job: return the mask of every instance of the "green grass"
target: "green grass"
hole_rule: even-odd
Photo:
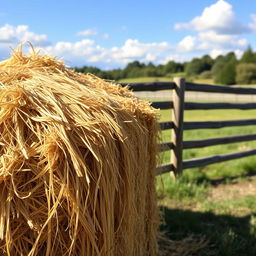
[[[215,201],[211,201],[207,200],[200,206],[201,210],[207,212],[214,212],[219,214],[236,215],[239,211],[239,215],[244,214],[244,213],[248,214],[252,212],[256,213],[256,203],[255,196],[245,196],[241,198],[231,199],[223,199]]]
[[[193,172],[198,171],[205,172],[207,177],[212,178],[218,178],[224,176],[226,177],[236,175],[243,174],[248,171],[252,172],[255,166],[256,171],[256,162],[253,157],[249,157],[232,161],[211,165],[205,167],[193,169]],[[255,118],[256,114],[256,111],[229,110],[203,111],[185,111],[184,120],[187,121],[202,121],[200,120],[208,121],[240,119],[248,119]],[[183,150],[183,159],[185,160],[193,158],[200,158],[219,154],[223,154],[256,148],[256,141],[250,141],[252,142],[237,143],[207,147],[204,148]],[[183,138],[185,140],[196,140],[219,137],[231,136],[255,133],[255,126],[245,126],[243,127],[230,127],[219,129],[190,130],[184,131]],[[171,116],[170,110],[168,111],[165,110],[161,112],[161,120],[170,120]],[[171,132],[169,130],[162,132],[162,141],[170,141],[171,137]],[[166,163],[170,161],[170,152],[166,152],[162,155],[163,163]]]
[[[117,82],[129,83],[138,82],[152,82],[165,81],[169,82],[167,81],[172,81],[174,77],[184,77],[185,75],[184,71],[179,73],[175,73],[170,75],[171,76],[165,77],[146,77],[130,78],[121,79]]]
[[[207,182],[203,182],[199,184],[190,179],[189,180],[189,176],[184,175],[179,179],[175,179],[168,177],[169,174],[165,175],[164,175],[157,177],[157,191],[159,199],[165,200],[164,199],[168,198],[168,200],[172,199],[177,200],[186,200],[191,203],[197,200],[202,200],[205,198],[207,191]]]
[[[128,78],[121,79],[117,82],[129,83],[138,82],[148,82],[167,81],[173,81],[171,80],[175,77],[185,77],[185,73],[183,72],[179,72],[181,73],[175,73],[171,74],[167,77],[146,77]],[[209,79],[193,78],[189,78],[185,80],[195,83],[210,84],[215,84],[213,80],[214,79]],[[238,86],[247,87],[252,87],[256,86],[256,84],[251,84],[253,85],[240,85]]]
[[[208,246],[197,253],[198,256],[238,256],[256,255],[256,203],[255,193],[248,194],[250,186],[256,186],[256,178],[252,184],[251,177],[256,174],[256,157],[252,156],[235,160],[210,165],[203,167],[184,170],[182,175],[176,180],[167,173],[157,177],[156,186],[159,206],[163,213],[164,223],[161,227],[172,240],[180,240],[192,235],[202,237],[208,240]],[[200,110],[184,111],[184,121],[214,121],[223,120],[254,119],[256,116],[256,110],[208,110],[204,111]],[[256,140],[251,142],[237,143],[195,149],[183,150],[183,159],[189,159],[229,153],[256,148]],[[184,140],[198,140],[202,139],[255,133],[255,126],[246,126],[242,127],[231,127],[219,129],[212,129],[184,131]],[[171,121],[171,110],[164,110],[160,112],[160,121]],[[162,133],[162,142],[170,141],[171,137],[171,131],[167,130]],[[170,161],[170,152],[166,152],[161,155],[162,163],[166,163]],[[154,81],[155,78],[130,79],[128,82],[144,81]],[[212,80],[197,80],[193,81],[210,84]],[[244,192],[240,194],[233,189],[239,189]],[[234,193],[230,196],[228,192],[233,190]],[[218,193],[221,196],[216,196],[216,190]]]
[[[141,77],[137,78],[129,78],[121,79],[117,82],[123,83],[127,83],[142,82],[151,82],[166,81],[168,81],[166,82],[171,81],[171,78],[167,77]]]
[[[204,236],[209,242],[209,246],[199,251],[197,255],[221,255],[225,256],[242,255],[256,255],[256,247],[255,243],[256,235],[256,199],[254,195],[245,195],[238,198],[236,197],[226,198],[224,193],[222,197],[217,199],[209,196],[214,189],[216,180],[220,180],[220,186],[228,186],[235,181],[239,187],[239,182],[246,182],[249,176],[256,173],[256,158],[252,156],[236,160],[224,162],[203,167],[185,170],[180,178],[176,179],[170,177],[168,173],[157,177],[157,192],[159,204],[164,213],[165,223],[162,227],[171,239],[178,240],[186,237],[192,234],[195,235]],[[206,111],[185,111],[184,117],[185,121],[203,121],[242,119],[250,119],[256,117],[256,111],[224,110]],[[219,154],[234,152],[256,148],[256,141],[250,142],[238,143],[195,149],[183,150],[183,159],[197,158]],[[248,134],[255,133],[255,126],[246,126],[244,127],[231,127],[219,129],[211,129],[184,131],[184,140],[195,140],[207,138],[220,137],[243,134]],[[171,119],[171,110],[163,110],[161,113],[161,120],[166,121]],[[171,131],[163,131],[162,138],[163,141],[170,141]],[[170,152],[166,152],[162,156],[163,163],[170,161]]]

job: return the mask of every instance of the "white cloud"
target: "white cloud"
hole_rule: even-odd
[[[239,55],[248,45],[248,41],[240,35],[243,33],[249,33],[256,29],[256,15],[251,16],[252,20],[252,24],[243,24],[237,20],[233,11],[232,5],[223,0],[218,0],[217,2],[204,9],[200,16],[196,17],[187,23],[179,23],[175,24],[174,28],[179,30],[184,29],[188,29],[194,31],[193,36],[189,35],[185,37],[177,44],[177,51],[197,54],[204,53],[209,53],[213,58],[220,54],[224,54],[230,51],[234,51]]]
[[[178,51],[185,52],[183,51],[188,52],[195,50],[196,41],[196,37],[191,36],[187,36],[183,38],[178,44]]]
[[[2,27],[0,27],[0,45],[7,44],[13,46],[18,44],[22,42],[29,41],[35,46],[45,46],[50,44],[45,34],[34,34],[36,33],[30,31],[28,26],[24,25],[18,25],[17,27],[7,24]]]
[[[204,9],[201,15],[196,17],[187,23],[179,23],[175,24],[174,28],[178,30],[185,29],[189,29],[197,31],[205,31],[209,30],[214,31],[219,34],[238,34],[247,33],[251,31],[250,25],[245,25],[238,21],[235,17],[233,10],[232,5],[223,0],[218,0],[216,3]]]
[[[154,43],[142,43],[135,39],[127,39],[122,47],[113,47],[110,52],[114,59],[118,59],[122,61],[120,62],[126,63],[134,59],[140,60],[143,61],[157,61],[161,56],[169,50],[171,49],[170,45],[166,42]]]
[[[213,49],[211,50],[209,55],[213,58],[216,58],[217,56],[225,54],[225,51],[222,49]]]
[[[104,69],[121,67],[134,60],[145,62],[153,62],[156,64],[163,64],[171,60],[183,62],[205,54],[209,54],[213,57],[232,51],[234,51],[239,57],[248,45],[248,41],[239,34],[243,32],[256,31],[256,14],[251,15],[252,20],[251,24],[245,25],[236,20],[232,6],[223,0],[219,0],[214,4],[204,9],[201,15],[193,19],[187,23],[180,23],[175,25],[175,29],[192,29],[193,33],[187,35],[174,46],[170,45],[168,42],[142,42],[139,40],[130,38],[126,40],[120,46],[105,47],[97,42],[97,39],[103,43],[103,39],[109,39],[109,34],[99,34],[96,28],[88,29],[77,33],[77,35],[85,37],[96,36],[94,40],[86,38],[77,39],[77,42],[60,41],[50,45],[46,35],[42,34],[37,34],[31,31],[28,26],[24,25],[15,26],[7,25],[0,27],[0,50],[5,49],[1,52],[0,58],[7,57],[3,55],[10,50],[5,50],[10,46],[14,48],[21,42],[26,41],[30,41],[36,49],[41,48],[47,53],[64,59],[65,63],[70,66],[89,65],[97,66]],[[122,27],[123,31],[128,27]]]
[[[106,40],[110,38],[109,34],[106,33],[102,35],[102,38]]]
[[[182,39],[178,44],[177,49],[178,52],[184,52],[197,53],[201,52],[210,53],[212,57],[216,57],[217,52],[218,53],[223,54],[226,52],[231,51],[241,51],[247,48],[248,44],[247,40],[238,36],[239,35],[226,35],[218,34],[215,32],[211,31],[207,31],[205,32],[201,32],[199,33],[195,36],[187,36]]]
[[[142,43],[135,39],[129,39],[125,41],[123,45],[119,47],[105,48],[99,45],[93,40],[85,39],[74,43],[68,42],[59,42],[54,45],[50,46],[44,48],[46,52],[52,55],[59,57],[64,56],[64,60],[72,65],[99,65],[103,68],[107,66],[118,67],[122,66],[130,62],[130,61],[137,60],[145,62],[153,61],[157,63],[161,62],[172,49],[172,48],[167,42],[153,43]]]
[[[54,45],[49,46],[44,48],[45,52],[50,54],[61,58],[63,57],[64,61],[68,63],[69,64],[74,65],[78,63],[87,62],[92,56],[100,54],[103,49],[100,46],[96,45],[94,40],[86,39],[84,39],[73,43],[69,42],[58,42]]]
[[[94,36],[98,34],[97,30],[94,28],[90,29],[89,29],[81,31],[76,34],[79,36]]]
[[[201,50],[206,50],[208,51],[213,48],[228,49],[232,48],[237,49],[235,48],[244,49],[248,46],[248,44],[247,40],[236,35],[228,35],[216,34],[218,33],[211,31],[207,31],[209,32],[202,32],[198,34],[198,40],[201,44],[197,47]]]

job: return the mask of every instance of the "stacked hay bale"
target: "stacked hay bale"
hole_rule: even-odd
[[[24,56],[20,49],[9,59],[0,63],[0,226],[0,255],[77,255],[81,256],[86,255],[157,255],[157,234],[158,218],[154,186],[156,162],[157,132],[156,112],[146,103],[135,98],[129,90],[104,81],[92,75],[82,75],[65,68],[63,64],[47,56],[40,56],[36,53]]]

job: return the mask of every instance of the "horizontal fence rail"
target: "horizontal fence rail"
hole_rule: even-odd
[[[159,151],[162,152],[170,150],[174,148],[174,144],[171,142],[164,142],[166,143],[161,143],[159,146]]]
[[[146,91],[173,90],[172,97],[169,101],[158,101],[151,103],[152,107],[160,109],[172,109],[173,114],[172,121],[159,122],[159,125],[161,130],[171,129],[172,137],[172,141],[159,144],[159,151],[162,152],[171,150],[171,162],[157,167],[157,174],[161,174],[172,171],[178,176],[184,169],[193,168],[249,156],[256,155],[256,149],[220,155],[216,155],[207,157],[182,161],[182,152],[186,149],[200,148],[225,144],[252,141],[256,140],[256,134],[239,135],[226,137],[210,138],[199,140],[189,140],[183,141],[183,130],[206,129],[216,129],[228,127],[232,127],[256,125],[256,119],[227,120],[215,121],[196,121],[184,122],[183,117],[184,110],[206,110],[229,109],[249,110],[256,109],[256,103],[237,103],[215,102],[211,103],[193,102],[184,102],[184,96],[186,91],[233,94],[252,95],[256,95],[256,88],[227,86],[217,85],[199,84],[188,82],[185,83],[185,80],[180,78],[175,78],[173,82],[131,83],[133,84],[122,83],[121,86],[127,86],[134,91]]]
[[[201,129],[216,129],[228,127],[247,126],[252,125],[256,125],[256,119],[246,119],[242,120],[236,120],[218,121],[200,121],[188,122],[184,122],[184,130]]]
[[[164,130],[173,129],[174,127],[174,123],[171,121],[168,121],[164,122],[160,122],[159,125],[160,126],[160,130]]]
[[[120,83],[120,85],[124,87],[127,86],[132,90],[135,91],[152,91],[167,90],[171,90],[175,88],[175,83],[173,82],[147,82],[145,83]]]
[[[249,110],[256,109],[256,103],[199,103],[191,102],[188,102],[184,103],[184,109],[187,110],[206,110],[225,109],[232,109]],[[172,109],[173,107],[173,102],[171,101],[155,101],[157,102],[152,102],[151,105],[152,107],[162,109]]]
[[[202,92],[219,93],[238,94],[256,95],[256,88],[246,87],[237,87],[218,85],[199,84],[188,82],[186,82],[186,87],[185,85],[186,91],[197,91]]]
[[[174,168],[172,164],[164,164],[166,165],[161,165],[157,167],[156,172],[157,175],[160,175],[165,173],[174,171]]]
[[[157,102],[153,102],[152,101],[151,106],[155,108],[159,108],[163,110],[166,109],[172,109],[173,107],[173,102],[171,101],[161,101]]]
[[[185,89],[187,91],[196,91],[201,92],[218,93],[239,94],[256,95],[256,88],[246,87],[236,87],[219,85],[199,84],[190,82],[186,82]],[[124,87],[127,86],[132,90],[135,91],[153,91],[166,90],[170,90],[174,89],[176,85],[175,82],[162,82],[156,81],[158,82],[152,82],[130,83],[120,83],[120,85]]]
[[[190,160],[187,160],[183,162],[183,169],[193,168],[198,167],[205,166],[211,164],[232,160],[240,158],[249,156],[256,155],[256,149],[251,150],[245,151],[235,153],[219,155],[217,155],[209,157],[202,158]]]
[[[252,141],[256,140],[256,134],[250,134],[246,135],[232,136],[226,137],[214,138],[199,140],[183,141],[183,149],[187,149],[198,148],[213,146],[225,144],[235,143],[242,142]],[[159,151],[162,152],[170,150],[174,148],[174,147],[173,143],[169,142],[164,142],[166,143],[161,143],[159,146]]]
[[[249,134],[247,135],[231,136],[227,137],[213,138],[201,140],[185,141],[183,141],[183,149],[199,148],[211,146],[226,144],[242,142],[251,141],[256,140],[256,134]],[[168,145],[164,145],[162,146],[163,148],[169,146],[169,143],[165,143]]]
[[[256,103],[200,103],[189,102],[185,103],[185,110],[207,110],[224,109],[238,109],[245,110],[256,109]]]
[[[242,120],[237,120],[217,121],[200,121],[188,122],[184,122],[184,130],[201,129],[219,129],[221,128],[230,127],[245,126],[256,125],[256,119],[246,119]],[[172,121],[167,121],[165,122],[161,122],[159,123],[161,131],[162,130],[173,129],[174,127],[174,125]]]

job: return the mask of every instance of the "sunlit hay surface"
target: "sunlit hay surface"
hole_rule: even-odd
[[[47,56],[40,56],[36,53],[24,56],[20,49],[9,59],[0,63],[0,226],[0,255],[22,256],[49,255],[88,255],[157,255],[157,234],[158,218],[154,186],[155,178],[157,131],[156,112],[146,103],[136,99],[128,89],[104,81],[92,75],[82,75],[65,68],[63,64]]]

